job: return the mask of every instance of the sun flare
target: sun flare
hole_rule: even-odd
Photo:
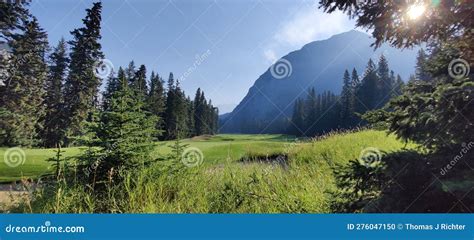
[[[410,19],[415,20],[419,18],[424,13],[426,9],[424,5],[418,4],[417,5],[413,5],[408,8],[408,12],[407,13]]]

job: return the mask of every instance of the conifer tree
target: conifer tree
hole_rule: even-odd
[[[428,57],[423,49],[422,48],[418,51],[417,60],[416,58],[415,75],[417,80],[425,81],[429,81],[431,78],[429,74],[429,72],[427,68],[427,57]]]
[[[109,107],[110,102],[112,97],[115,92],[119,90],[120,84],[119,80],[117,76],[115,76],[115,72],[112,70],[109,75],[107,79],[105,90],[103,94],[103,102],[102,107],[105,112]],[[123,69],[120,67],[118,71],[123,73]]]
[[[120,72],[120,89],[112,94],[109,108],[100,114],[100,121],[96,131],[98,139],[97,144],[101,149],[98,154],[101,160],[97,165],[98,176],[99,180],[104,180],[110,175],[117,177],[120,170],[132,170],[144,166],[151,161],[150,154],[153,149],[153,140],[156,135],[155,130],[156,117],[146,111],[144,103],[135,96],[136,92],[129,87],[126,79]],[[87,166],[97,159],[92,159],[82,164]]]
[[[384,55],[382,54],[379,59],[378,63],[377,72],[378,79],[377,84],[378,89],[377,93],[378,97],[377,102],[377,106],[375,107],[380,107],[384,105],[389,100],[391,95],[390,95],[392,88],[392,83],[390,79],[390,72],[387,59],[386,59]]]
[[[44,86],[47,75],[47,67],[44,57],[48,46],[46,33],[40,27],[36,18],[32,17],[32,20],[23,20],[22,31],[16,32],[11,36],[12,58],[12,68],[10,74],[9,80],[4,83],[1,89],[0,116],[0,125],[2,130],[0,138],[0,143],[4,145],[32,145],[36,143],[38,130],[40,126],[39,119],[43,117],[44,113],[43,101],[44,95]]]
[[[343,78],[343,86],[341,94],[341,111],[340,115],[342,124],[343,126],[347,126],[350,125],[353,112],[354,112],[353,105],[353,89],[350,75],[349,74],[348,70],[345,70]]]
[[[66,117],[65,112],[63,98],[63,85],[66,78],[66,73],[69,60],[67,53],[67,48],[65,40],[62,38],[50,56],[49,74],[45,86],[46,95],[44,101],[46,112],[43,120],[42,118],[43,126],[41,133],[42,140],[45,147],[57,147],[64,140],[65,134],[64,128],[65,128],[64,118]]]
[[[147,95],[148,93],[148,89],[146,75],[146,69],[145,65],[140,65],[139,69],[135,73],[133,78],[130,83],[131,88],[139,93],[139,95],[143,96],[143,97]]]
[[[67,104],[68,118],[68,131],[71,136],[81,135],[84,129],[84,124],[87,119],[96,106],[99,88],[101,81],[94,73],[96,65],[103,59],[103,55],[99,41],[101,37],[100,33],[101,25],[101,12],[102,6],[100,2],[93,4],[92,8],[86,10],[87,14],[83,21],[84,26],[76,29],[71,32],[73,39],[69,43],[71,46],[70,58],[71,62],[69,67],[70,71],[65,86],[65,103]]]
[[[368,110],[372,110],[376,108],[377,104],[378,96],[377,92],[379,88],[378,87],[378,78],[375,65],[371,59],[370,59],[368,63],[362,80],[360,86],[357,90],[357,94],[356,95],[359,100],[357,110],[360,112],[364,112]]]
[[[308,91],[308,95],[306,100],[304,109],[306,114],[305,122],[305,126],[302,126],[299,128],[304,129],[306,135],[312,136],[315,132],[315,127],[317,123],[316,122],[318,118],[317,107],[317,96],[316,92],[314,88],[312,88]]]
[[[157,121],[155,129],[157,130],[157,137],[161,136],[163,128],[163,121],[165,108],[165,104],[166,98],[162,80],[159,75],[152,72],[150,79],[151,82],[150,89],[147,100],[147,105],[149,110],[154,116],[158,117],[158,121]]]

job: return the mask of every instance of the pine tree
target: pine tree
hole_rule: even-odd
[[[427,56],[424,50],[422,49],[421,48],[418,52],[417,58],[416,60],[415,75],[417,80],[426,81],[430,81],[431,78],[428,72],[427,65]]]
[[[296,136],[300,136],[305,133],[304,132],[305,123],[304,114],[304,105],[302,100],[298,98],[295,102],[294,109],[291,121],[290,128],[290,133]]]
[[[308,95],[306,100],[304,109],[306,114],[305,122],[305,126],[301,126],[303,127],[300,129],[304,129],[305,133],[305,135],[307,135],[311,136],[315,134],[315,130],[314,130],[317,123],[316,122],[318,118],[317,111],[317,96],[316,92],[314,88],[312,88],[308,91]]]
[[[403,93],[403,89],[405,85],[405,84],[400,76],[401,75],[397,75],[395,83],[395,86],[394,91],[396,95],[397,96],[401,95]]]
[[[43,103],[44,89],[43,89],[47,75],[47,67],[44,57],[48,46],[46,33],[40,27],[37,20],[33,17],[32,19],[23,21],[22,32],[17,32],[12,35],[11,48],[12,46],[12,67],[9,80],[1,87],[0,118],[0,125],[2,130],[0,138],[0,143],[4,145],[31,145],[35,143],[39,125],[39,119],[43,117],[44,113]]]
[[[341,94],[341,110],[340,115],[342,123],[342,126],[346,127],[350,125],[351,123],[352,115],[354,111],[353,106],[353,89],[351,79],[348,70],[345,70],[343,78],[343,86]]]
[[[45,86],[46,95],[44,101],[44,105],[46,109],[46,113],[43,120],[43,128],[41,132],[44,147],[58,147],[60,143],[64,140],[65,134],[64,128],[66,127],[64,121],[65,115],[63,97],[63,85],[66,78],[67,67],[69,62],[69,59],[67,55],[67,48],[65,40],[61,39],[51,55],[50,58],[49,74]]]
[[[368,63],[362,80],[360,86],[357,90],[357,94],[356,95],[359,100],[357,110],[362,113],[368,110],[372,110],[376,108],[377,104],[378,78],[375,65],[371,59],[370,59]]]
[[[204,132],[203,119],[204,111],[204,107],[202,101],[201,95],[201,90],[199,87],[196,92],[195,97],[193,102],[194,106],[194,119],[195,129],[194,131],[197,136],[202,135]]]
[[[134,80],[135,75],[136,73],[136,69],[134,61],[133,60],[129,63],[128,67],[125,70],[126,77],[128,80],[128,84],[131,85]]]
[[[188,129],[186,125],[187,115],[186,102],[186,98],[179,85],[179,81],[174,82],[174,78],[171,72],[168,81],[168,87],[166,103],[165,118],[165,126],[166,124],[165,135],[166,139],[176,139],[179,133],[185,136],[188,134]]]
[[[102,6],[100,2],[93,4],[92,8],[86,10],[87,14],[83,21],[85,26],[77,29],[71,32],[73,39],[69,43],[71,46],[69,75],[65,87],[65,103],[67,104],[68,118],[68,131],[71,136],[81,135],[84,129],[84,124],[91,111],[95,109],[100,83],[100,79],[94,73],[96,63],[101,61],[103,57],[99,41],[101,37],[100,32],[101,12]]]
[[[15,33],[16,30],[23,30],[23,23],[29,20],[30,16],[31,16],[27,8],[31,1],[29,0],[23,0],[21,4],[17,4],[16,2],[12,1],[0,1],[0,12],[3,14],[0,14],[0,42],[2,42],[1,38],[6,42],[10,43],[12,37]]]
[[[110,102],[112,97],[115,92],[119,90],[120,84],[119,79],[116,75],[115,77],[115,72],[112,70],[109,75],[107,79],[105,90],[103,94],[103,99],[102,107],[105,112],[109,107]],[[121,74],[123,74],[123,69],[120,67],[118,71]]]
[[[386,59],[384,55],[382,54],[379,59],[378,63],[377,72],[378,79],[377,84],[378,89],[377,93],[378,97],[376,105],[376,107],[380,107],[384,105],[390,98],[391,97],[392,83],[390,79],[390,72],[387,59]]]
[[[96,130],[98,141],[98,145],[101,149],[98,154],[101,160],[98,164],[97,170],[98,174],[95,180],[105,180],[110,174],[118,178],[117,173],[121,170],[132,170],[144,166],[151,160],[150,154],[153,149],[153,140],[156,135],[155,130],[156,117],[145,111],[145,105],[135,95],[136,93],[128,86],[127,79],[121,76],[120,81],[121,86],[119,90],[113,93],[111,100],[109,109],[100,114],[100,123]],[[82,164],[86,166],[90,165],[98,159],[90,159]]]
[[[151,82],[150,89],[147,100],[147,105],[149,110],[152,114],[158,118],[155,129],[157,133],[157,137],[161,137],[163,129],[163,121],[165,108],[165,104],[166,98],[162,80],[159,75],[152,72],[150,79]]]
[[[134,76],[131,82],[130,83],[131,88],[136,91],[142,96],[146,96],[148,93],[148,89],[146,75],[146,69],[145,65],[140,65],[138,71],[136,71]]]

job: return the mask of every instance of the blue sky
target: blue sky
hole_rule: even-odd
[[[335,34],[353,29],[355,24],[342,13],[325,14],[317,8],[317,0],[157,0],[103,0],[102,38],[101,42],[106,58],[110,60],[116,69],[120,66],[126,66],[130,60],[134,60],[136,65],[145,64],[149,73],[153,70],[167,79],[169,72],[173,72],[176,77],[181,79],[182,86],[189,95],[193,96],[199,86],[219,109],[221,113],[229,112],[239,103],[255,80],[275,61],[289,52],[299,49],[305,44],[315,40],[325,39]],[[54,46],[63,35],[68,41],[70,37],[69,31],[82,25],[81,19],[85,16],[85,9],[90,7],[93,1],[85,0],[34,0],[30,7],[31,12],[39,19],[41,26],[49,33],[49,41]]]

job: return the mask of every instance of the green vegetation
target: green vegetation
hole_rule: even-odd
[[[330,200],[328,193],[334,189],[334,178],[331,168],[337,164],[346,164],[349,159],[356,159],[364,148],[374,147],[387,152],[397,151],[405,147],[414,148],[411,144],[407,145],[381,131],[366,130],[359,132],[334,134],[310,141],[300,142],[293,138],[283,135],[229,135],[205,136],[182,140],[183,144],[198,148],[203,152],[204,160],[202,165],[189,168],[174,159],[160,161],[139,171],[126,173],[124,181],[109,187],[106,196],[97,197],[82,185],[67,185],[61,182],[49,188],[44,188],[35,193],[35,199],[27,204],[22,205],[14,211],[54,212],[226,212],[330,212]],[[284,166],[269,162],[241,162],[242,158],[248,156],[266,157],[274,154],[288,154],[288,164]],[[153,154],[155,157],[168,155],[173,141],[158,143]],[[31,151],[51,152],[51,157],[55,153],[51,150],[27,150],[27,154]],[[66,149],[67,154],[78,148]]]

